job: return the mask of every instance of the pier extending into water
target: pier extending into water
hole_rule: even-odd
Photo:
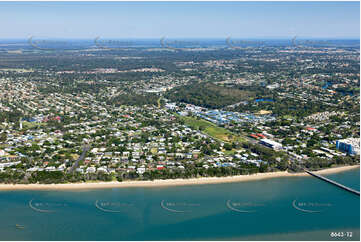
[[[325,181],[336,186],[345,190],[353,193],[359,196],[360,196],[360,191],[355,190],[351,188],[341,184],[337,182],[320,175],[314,173],[305,169],[304,170],[305,172],[315,177]]]

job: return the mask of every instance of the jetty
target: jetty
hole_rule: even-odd
[[[327,182],[336,186],[340,188],[355,194],[359,196],[360,196],[360,191],[358,191],[356,190],[341,184],[337,182],[325,177],[318,174],[316,174],[308,170],[304,169],[305,172],[315,177]]]

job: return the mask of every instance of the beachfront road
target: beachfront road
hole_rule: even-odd
[[[84,159],[86,154],[89,150],[90,149],[90,145],[84,145],[83,147],[83,151],[79,158],[78,158],[70,169],[69,171],[70,173],[74,171],[79,165],[79,162],[83,160]]]

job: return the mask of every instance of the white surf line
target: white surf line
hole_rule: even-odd
[[[251,210],[252,211],[247,210],[243,210],[237,209],[231,206],[230,201],[229,199],[226,203],[227,207],[231,210],[241,213],[252,213],[257,211]]]
[[[33,206],[32,203],[32,201],[35,199],[31,199],[29,202],[29,207],[35,211],[45,213],[51,213],[56,211],[53,210],[47,210],[39,209]]]
[[[165,206],[164,204],[164,200],[162,200],[160,205],[161,205],[162,208],[171,212],[177,213],[181,213],[188,212],[188,211],[177,210],[171,209]]]
[[[296,209],[303,212],[310,213],[317,213],[322,211],[314,210],[308,210],[300,208],[296,205],[296,201],[295,199],[292,203],[292,206]]]
[[[102,211],[107,212],[118,213],[122,212],[121,211],[106,209],[105,209],[98,205],[98,200],[96,200],[95,204],[96,208],[97,208]]]

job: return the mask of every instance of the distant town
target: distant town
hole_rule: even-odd
[[[64,183],[73,182],[143,180],[229,176],[278,171],[299,172],[304,168],[316,170],[337,166],[359,164],[360,144],[359,46],[347,45],[341,42],[337,46],[312,45],[298,46],[282,45],[250,46],[243,48],[206,48],[198,49],[186,48],[179,50],[164,48],[97,49],[87,48],[76,50],[43,50],[22,44],[2,44],[0,48],[0,183]]]

